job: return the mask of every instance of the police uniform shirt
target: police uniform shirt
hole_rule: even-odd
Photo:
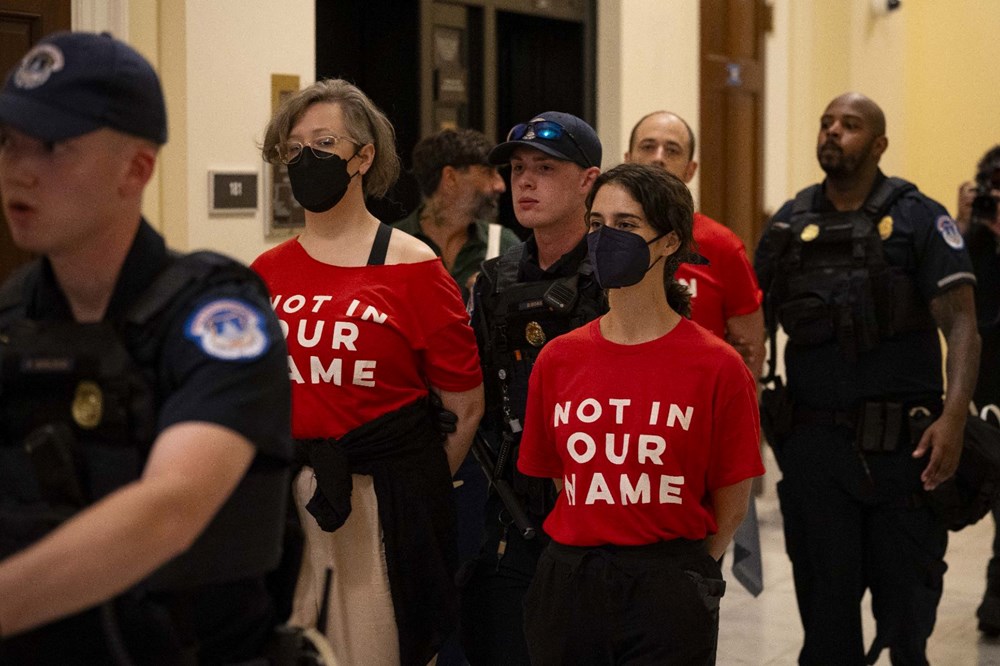
[[[258,456],[251,470],[273,461],[279,470],[291,459],[290,410],[283,336],[263,290],[252,282],[235,278],[194,289],[194,295],[163,321],[154,318],[149,326],[162,329],[162,342],[153,369],[157,402],[156,433],[181,422],[209,422],[229,428],[249,440],[264,457]],[[253,544],[239,542],[239,537],[214,531],[212,522],[189,553],[204,552],[203,545],[220,537],[232,542],[228,561],[196,564],[198,573],[218,582],[186,592],[187,606],[198,620],[194,628],[202,647],[202,657],[209,659],[255,649],[255,642],[270,625],[267,597],[261,576],[228,581]],[[171,260],[161,236],[143,220],[123,265],[104,318],[111,322],[120,321]],[[57,283],[49,262],[43,258],[24,286],[26,317],[43,321],[73,321],[72,310]],[[92,654],[87,650],[100,650],[101,636],[93,610],[20,636],[27,649],[37,649],[36,639],[66,659],[55,636],[70,636],[79,656]],[[169,566],[151,577],[168,593],[176,583],[162,576]],[[230,509],[227,502],[220,515]]]
[[[818,408],[844,408],[856,405],[859,400],[885,398],[908,400],[939,399],[943,391],[941,349],[937,330],[928,329],[901,334],[880,342],[874,350],[860,354],[854,364],[845,358],[835,342],[809,347],[791,344],[786,347],[785,362],[789,386],[798,403]],[[952,219],[941,205],[914,189],[898,198],[883,219],[874,221],[883,233],[882,247],[887,264],[902,268],[913,279],[924,303],[956,286],[976,283],[964,241]],[[771,231],[775,222],[790,222],[794,203],[788,200],[774,216],[757,249],[754,263],[762,289],[767,293],[775,276],[777,258]],[[816,193],[811,210],[815,212],[835,212],[834,206],[820,188]],[[874,193],[886,178],[880,170],[872,187]]]
[[[532,235],[525,243],[525,249],[520,262],[518,273],[518,282],[533,282],[571,276],[577,272],[581,263],[587,256],[587,245],[585,236],[572,250],[563,255],[559,259],[546,269],[542,269],[539,263],[537,242]]]
[[[188,307],[181,309],[170,323],[155,371],[161,386],[166,388],[158,412],[157,433],[176,423],[195,421],[214,423],[235,431],[248,439],[261,452],[286,460],[290,458],[288,397],[283,383],[286,379],[283,336],[267,300],[250,283],[214,285],[196,296]],[[121,319],[170,261],[162,237],[143,220],[123,265],[104,319],[112,321]],[[36,284],[27,286],[27,316],[39,320],[73,320],[72,310],[57,284],[49,262],[43,259]],[[226,307],[235,307],[229,315],[239,315],[249,327],[242,338],[213,336],[212,326],[219,326],[219,316],[226,316]]]

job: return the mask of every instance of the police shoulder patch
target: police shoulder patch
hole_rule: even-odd
[[[270,342],[263,314],[258,308],[243,300],[234,298],[226,298],[211,301],[203,305],[190,316],[184,328],[186,336],[193,341],[208,355],[223,360],[253,360],[265,353],[270,346]]]
[[[964,246],[964,240],[954,220],[949,215],[941,215],[936,222],[936,228],[946,243],[952,248],[956,250],[961,250]]]

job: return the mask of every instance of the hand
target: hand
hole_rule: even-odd
[[[746,338],[727,333],[726,340],[744,359],[748,366],[753,358],[754,353],[753,348],[749,341]]]
[[[974,200],[976,191],[976,184],[972,181],[965,181],[959,186],[958,193],[957,213],[955,219],[962,234],[967,233],[971,220],[971,213],[972,201]]]
[[[456,432],[457,428],[458,417],[454,412],[450,411],[443,406],[440,396],[434,390],[428,391],[428,398],[431,408],[431,414],[438,431],[445,436]]]
[[[963,444],[965,414],[958,418],[943,414],[926,429],[912,455],[916,458],[924,457],[929,448],[931,452],[929,461],[921,475],[924,489],[929,491],[934,489],[941,483],[953,476],[958,466]]]

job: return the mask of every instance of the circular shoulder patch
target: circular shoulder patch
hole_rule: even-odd
[[[264,316],[259,309],[243,300],[229,298],[212,301],[204,305],[192,314],[185,325],[185,335],[193,341],[208,355],[223,360],[250,360],[258,358],[268,349],[270,342],[265,326]]]
[[[956,250],[961,250],[964,246],[964,240],[954,220],[949,215],[941,215],[936,222],[936,228],[946,243],[952,248]]]

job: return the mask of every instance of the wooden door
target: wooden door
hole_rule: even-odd
[[[732,228],[752,253],[764,225],[763,194],[764,34],[770,30],[770,10],[763,0],[701,0],[701,58],[700,127],[700,211]]]
[[[0,71],[4,72],[4,77],[16,65],[31,46],[48,33],[71,29],[71,0],[4,0],[0,10]],[[3,211],[0,208],[0,283],[16,268],[31,259],[32,255],[17,248],[13,243]]]

